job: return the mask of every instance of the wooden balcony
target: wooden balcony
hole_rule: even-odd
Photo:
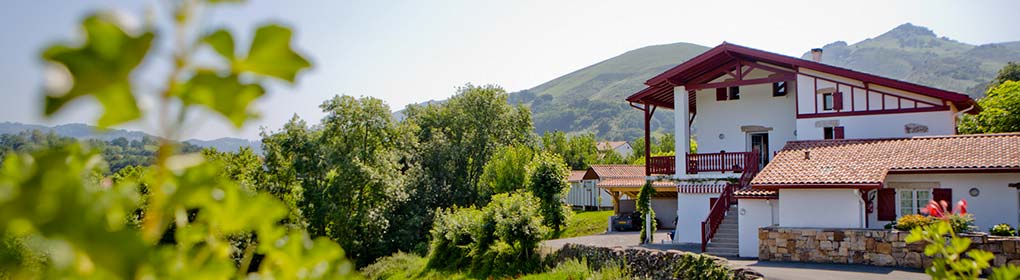
[[[687,170],[687,174],[696,174],[700,172],[728,172],[741,173],[750,165],[758,165],[758,154],[754,152],[721,152],[719,153],[708,153],[686,154]],[[668,175],[676,173],[675,166],[675,156],[656,156],[649,159],[647,163],[650,174]]]

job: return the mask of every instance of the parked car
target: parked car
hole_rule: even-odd
[[[643,219],[639,213],[622,213],[618,215],[613,217],[613,221],[612,225],[614,231],[635,231],[640,230]]]

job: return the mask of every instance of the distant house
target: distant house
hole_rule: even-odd
[[[581,175],[581,180],[592,183],[603,197],[603,207],[612,207],[614,214],[627,214],[635,211],[632,200],[636,198],[641,188],[646,182],[643,166],[637,165],[603,164],[601,165],[593,165]],[[653,186],[658,192],[652,199],[652,207],[661,222],[659,228],[673,228],[676,215],[676,192],[675,185],[665,182],[656,182]]]
[[[1015,187],[1020,180],[1020,134],[955,136],[958,116],[981,111],[969,96],[820,63],[821,49],[812,50],[813,60],[795,58],[728,43],[724,43],[646,81],[647,87],[625,99],[643,113],[646,139],[650,135],[653,113],[673,110],[676,147],[689,147],[692,126],[697,126],[698,152],[652,158],[647,142],[644,175],[653,180],[668,179],[676,196],[677,229],[674,243],[701,243],[702,249],[712,254],[756,257],[759,251],[758,228],[763,226],[798,227],[879,228],[898,216],[915,212],[930,199],[948,200],[967,198],[980,228],[999,223],[1020,224],[1020,192]]]
[[[628,142],[624,141],[604,141],[597,144],[597,149],[603,152],[611,150],[614,151],[622,157],[627,157],[633,153],[633,148]]]

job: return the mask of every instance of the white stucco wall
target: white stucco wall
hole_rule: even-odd
[[[779,194],[779,225],[785,227],[810,227],[833,228],[864,228],[864,206],[856,189],[780,189]]]
[[[679,194],[676,202],[677,208],[678,221],[676,231],[675,243],[701,243],[701,223],[708,215],[710,208],[710,198],[717,198],[720,194]]]
[[[952,188],[953,205],[962,198],[968,202],[968,213],[975,216],[975,224],[980,231],[987,231],[991,226],[1001,223],[1007,223],[1015,226],[1020,223],[1020,193],[1015,189],[1009,188],[1007,184],[1020,182],[1020,173],[993,173],[989,174],[930,174],[888,175],[885,184],[895,186],[897,182],[937,182],[940,188]],[[877,210],[869,215],[869,228],[882,228],[889,221],[877,221]],[[971,188],[979,189],[979,195],[975,197],[968,194]]]
[[[759,248],[758,229],[762,227],[770,226],[778,224],[778,218],[774,214],[778,207],[778,200],[754,199],[740,199],[738,202],[738,210],[735,214],[739,215],[738,220],[738,239],[739,257],[757,257]]]
[[[786,96],[772,97],[772,85],[771,83],[746,86],[741,86],[739,100],[716,101],[715,89],[697,90],[697,115],[694,122],[696,128],[695,139],[697,140],[699,153],[716,153],[724,150],[728,152],[750,151],[750,139],[748,133],[741,130],[741,126],[760,126],[770,128],[769,135],[769,155],[782,148],[786,142],[795,139],[794,130],[796,128],[794,92],[790,92]],[[718,138],[721,133],[724,139]]]
[[[950,111],[937,111],[933,112],[926,112],[891,114],[851,116],[796,119],[797,140],[817,140],[824,139],[824,126],[844,126],[844,139],[877,138],[893,138],[932,135],[950,135],[955,134],[953,115]],[[920,124],[928,127],[928,132],[907,134],[905,128],[906,124]]]
[[[678,206],[676,199],[672,198],[652,198],[652,208],[656,214],[656,218],[660,221],[659,228],[671,229],[674,228],[673,221],[676,219]]]

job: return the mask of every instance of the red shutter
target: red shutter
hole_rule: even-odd
[[[952,197],[952,190],[948,188],[937,188],[932,190],[932,197],[935,202],[945,201],[951,208],[953,204]]]
[[[838,126],[833,128],[833,139],[844,139],[844,127],[840,126]]]
[[[833,110],[839,111],[843,109],[843,96],[842,92],[834,92],[833,95]]]
[[[883,221],[892,221],[896,220],[896,194],[895,189],[884,188],[886,189],[878,189],[877,202],[878,208],[877,212],[877,216],[878,220]]]
[[[716,88],[716,100],[718,101],[722,101],[727,100],[727,88],[723,87],[719,87],[721,88]]]

